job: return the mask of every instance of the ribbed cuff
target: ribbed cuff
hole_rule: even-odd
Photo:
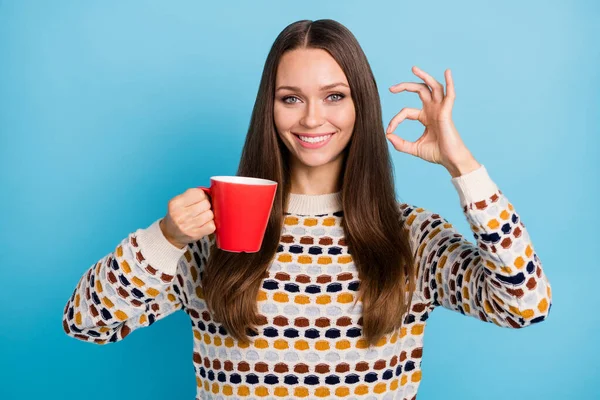
[[[487,199],[495,193],[499,189],[495,183],[490,177],[484,165],[481,165],[479,168],[466,174],[451,179],[452,183],[458,192],[462,206],[475,202]]]
[[[153,223],[148,227],[144,229],[138,229],[136,232],[138,246],[147,262],[153,267],[169,275],[174,275],[176,271],[178,262],[181,257],[185,252],[187,247],[180,249],[169,242],[163,234],[159,224],[162,218],[160,218]]]

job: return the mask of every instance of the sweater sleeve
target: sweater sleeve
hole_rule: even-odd
[[[84,273],[64,308],[63,317],[63,329],[69,336],[85,341],[101,344],[105,344],[122,340],[135,329],[151,325],[155,322],[187,306],[188,296],[185,292],[198,277],[197,265],[205,261],[199,249],[206,244],[203,239],[182,249],[173,246],[163,235],[159,225],[160,219],[148,227],[131,233],[119,243],[114,251],[108,254],[94,264]]]
[[[460,202],[475,239],[475,244],[468,241],[443,217],[425,209],[403,204],[401,208],[407,224],[418,270],[417,289],[435,306],[441,306],[503,327],[520,328],[543,321],[548,315],[551,305],[551,288],[526,228],[514,207],[491,179],[483,165],[476,170],[451,180],[460,197]]]

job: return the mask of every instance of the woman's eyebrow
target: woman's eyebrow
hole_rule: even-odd
[[[342,82],[336,82],[338,83],[334,83],[326,85],[321,87],[320,90],[323,91],[339,86],[343,86],[348,87],[348,85]],[[301,90],[299,87],[291,86],[281,86],[276,89],[276,91],[278,91],[284,89],[301,92]]]

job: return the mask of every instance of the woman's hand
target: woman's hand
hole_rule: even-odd
[[[160,220],[159,225],[165,238],[172,244],[182,250],[187,244],[198,240],[209,234],[215,233],[216,227],[214,221],[214,216],[209,198],[201,188],[190,188],[183,193],[176,196],[169,201],[167,214]]]
[[[463,142],[452,121],[452,109],[455,97],[454,86],[450,70],[445,70],[445,76],[447,89],[444,95],[444,86],[428,74],[415,66],[412,71],[426,83],[402,82],[389,88],[392,93],[398,93],[405,90],[418,93],[423,103],[423,109],[404,108],[391,119],[386,131],[386,136],[396,150],[413,155],[432,163],[443,165],[454,178],[477,169],[480,165],[474,158]],[[407,141],[392,133],[404,119],[419,120],[425,127],[423,134],[414,142]]]

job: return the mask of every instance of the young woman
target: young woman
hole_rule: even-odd
[[[189,315],[194,335],[193,361],[197,378],[197,398],[415,398],[420,381],[424,331],[429,314],[439,305],[504,327],[520,328],[545,320],[551,305],[551,289],[525,227],[515,209],[463,143],[450,117],[456,95],[450,70],[445,71],[446,89],[427,73],[415,67],[412,72],[424,82],[403,82],[389,88],[392,92],[415,91],[424,103],[422,109],[403,108],[384,131],[376,82],[363,51],[349,30],[333,20],[304,21],[289,24],[277,37],[267,57],[237,175],[270,179],[279,183],[261,250],[256,253],[230,253],[216,248],[213,234],[215,227],[209,199],[199,188],[192,188],[170,200],[166,216],[124,238],[112,252],[91,266],[81,279],[64,310],[64,331],[75,338],[100,344],[120,341],[135,329],[149,325],[181,308]],[[449,173],[476,241],[472,244],[438,213],[397,201],[386,137],[397,150],[443,166]],[[425,133],[413,144],[391,133],[404,119],[419,120],[425,127]]]

